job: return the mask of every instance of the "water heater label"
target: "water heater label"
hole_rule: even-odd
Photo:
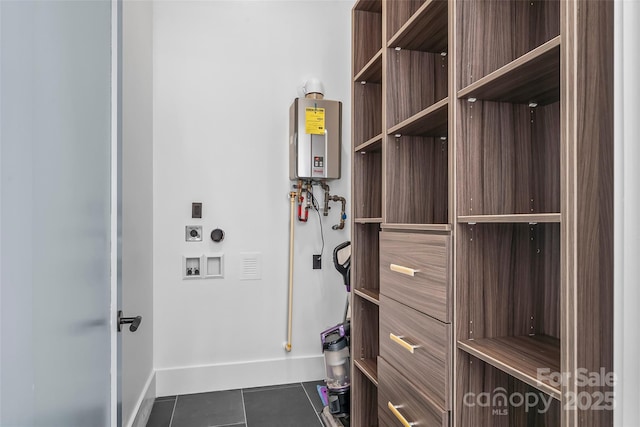
[[[306,134],[312,134],[325,135],[325,109],[323,108],[307,107],[305,110],[305,130]]]

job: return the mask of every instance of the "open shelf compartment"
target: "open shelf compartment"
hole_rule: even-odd
[[[377,378],[377,367],[370,369],[358,361],[354,361],[354,369],[352,370],[351,389],[352,404],[350,411],[351,425],[358,426],[369,426],[373,427],[378,426],[378,414],[377,403],[378,399]],[[376,380],[374,383],[368,373],[372,371],[376,372],[375,376]],[[371,361],[375,364],[377,362]]]
[[[386,200],[386,222],[390,224],[448,224],[448,142],[446,138],[420,137],[405,136],[397,137],[388,135],[387,154],[388,170],[386,176],[387,195]]]
[[[354,7],[352,13],[352,23],[353,27],[352,46],[353,52],[352,75],[357,76],[361,71],[378,53],[382,47],[382,14],[381,1],[372,1],[368,2],[358,2]]]
[[[357,147],[377,137],[382,134],[382,85],[375,83],[357,83],[353,85],[353,95],[354,111],[358,113],[353,115],[353,148]]]
[[[353,176],[353,185],[354,189],[353,206],[354,218],[358,219],[369,218],[382,218],[382,150],[363,151],[365,150],[353,154],[354,171]]]
[[[352,233],[353,246],[352,255],[352,288],[355,290],[367,290],[373,294],[379,293],[379,239],[380,223],[376,222],[370,223],[354,223]]]
[[[537,369],[549,369],[551,373],[560,372],[560,223],[493,223],[459,224],[457,236],[458,257],[457,292],[458,315],[457,320],[458,348],[492,366],[556,399],[560,399],[560,390],[548,383],[537,381]],[[463,370],[474,368],[463,365]]]
[[[389,40],[387,46],[393,48],[400,47],[404,49],[417,50],[427,52],[442,52],[447,50],[448,42],[448,4],[446,0],[423,0],[419,1],[387,1],[388,27]]]
[[[355,365],[361,372],[365,374],[374,385],[377,385],[377,360],[379,344],[379,306],[365,299],[358,297],[352,298],[352,322],[353,324],[351,342],[351,356]]]
[[[462,216],[560,213],[560,103],[556,102],[545,106],[531,107],[527,105],[484,101],[471,102],[459,99],[459,117],[457,135],[457,178],[458,186],[457,197],[458,215]]]
[[[428,109],[448,97],[448,56],[443,54],[400,49],[402,50],[388,49],[387,62],[387,125],[391,128],[414,116]]]
[[[464,351],[458,350],[458,384],[457,409],[456,418],[459,426],[488,427],[534,426],[539,427],[556,427],[561,425],[561,417],[562,403],[551,396],[538,390],[534,387]]]
[[[461,22],[457,45],[458,87],[464,88],[479,80],[560,35],[560,0],[542,0],[512,1],[496,0],[470,1],[458,0],[457,5],[457,22]]]
[[[489,338],[462,341],[458,341],[458,348],[474,356],[531,386],[559,400],[561,399],[561,393],[558,385],[549,381],[549,375],[560,373],[560,339],[543,335],[535,335],[533,336],[520,336]]]

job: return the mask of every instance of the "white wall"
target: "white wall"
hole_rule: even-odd
[[[637,166],[640,162],[640,150],[638,143],[640,136],[640,123],[638,119],[638,99],[640,99],[640,84],[637,77],[640,70],[640,52],[637,45],[640,40],[640,29],[637,24],[640,19],[640,3],[634,1],[620,0],[615,3],[615,167],[615,314],[614,340],[615,370],[618,380],[615,388],[616,402],[614,421],[616,427],[634,427],[640,425],[640,368],[638,364],[640,357],[640,333],[638,335],[640,290],[637,279],[640,275],[640,227],[638,223],[638,213],[640,209],[640,170]]]
[[[123,426],[145,425],[155,397],[153,361],[153,151],[152,113],[153,109],[152,16],[153,6],[151,1],[125,1],[122,6],[122,34],[123,40],[122,53],[122,214],[122,308],[125,316],[143,316],[143,322],[134,334],[126,327],[121,334],[122,342],[122,414]]]
[[[332,249],[349,238],[349,230],[333,231],[330,226],[338,222],[339,205],[335,204],[329,217],[323,217],[326,243],[322,270],[312,270],[312,254],[321,250],[320,235],[315,212],[307,224],[296,223],[293,352],[285,353],[288,279],[289,182],[288,175],[288,110],[300,87],[308,77],[319,77],[325,84],[325,98],[343,101],[342,180],[331,182],[332,193],[350,197],[350,12],[352,1],[161,1],[154,5],[154,346],[158,396],[317,379],[324,377],[319,332],[341,321],[347,293],[331,261]],[[182,256],[224,252],[225,279],[182,280]],[[262,280],[239,280],[241,251],[262,253]],[[190,224],[204,225],[205,242],[185,243],[184,226]],[[203,217],[200,221],[189,218],[192,201],[203,201]],[[217,226],[227,232],[223,242],[215,244],[206,236]]]

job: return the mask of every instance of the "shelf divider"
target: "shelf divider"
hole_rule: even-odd
[[[354,82],[357,83],[363,82],[380,84],[382,80],[382,49],[380,49],[364,67],[358,72],[354,78]]]
[[[376,387],[378,386],[377,361],[376,359],[354,359],[354,365],[368,378],[369,378]]]
[[[380,227],[384,230],[396,230],[419,231],[426,231],[447,232],[451,231],[451,224],[418,224],[396,223],[382,223]]]
[[[376,305],[379,305],[379,290],[370,289],[364,288],[357,288],[353,290],[355,294],[372,303]]]
[[[461,223],[561,223],[561,213],[540,213],[538,214],[515,214],[493,215],[480,215],[458,216],[458,222]]]
[[[549,41],[493,72],[471,84],[458,92],[458,98],[475,98],[483,100],[522,103],[535,102],[540,105],[549,104],[560,100],[560,36],[557,36]]]
[[[378,218],[355,218],[352,222],[359,224],[381,224],[382,222],[382,218],[380,217],[376,217]]]
[[[355,147],[354,152],[373,151],[380,151],[382,146],[382,141],[383,135],[381,133],[368,140],[361,144]]]
[[[458,341],[458,348],[470,354],[502,371],[547,394],[558,400],[561,400],[561,392],[559,387],[547,381],[538,381],[538,369],[549,369],[547,375],[560,372],[560,339],[544,335],[535,335],[533,336],[516,336],[492,338],[485,338],[473,340]]]
[[[443,136],[447,136],[448,132],[448,96],[396,125],[387,130],[389,135],[398,134],[413,136],[433,136],[438,137]]]

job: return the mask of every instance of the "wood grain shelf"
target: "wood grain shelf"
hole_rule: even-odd
[[[447,17],[448,5],[446,1],[438,0],[427,0],[413,15],[389,40],[387,46],[391,48],[399,47],[403,49],[416,50],[420,51],[438,53],[447,51],[448,39],[448,19]]]
[[[353,222],[359,224],[378,224],[382,223],[383,219],[381,217],[373,218],[368,218],[364,217],[362,218],[355,218],[354,217]]]
[[[363,288],[357,288],[359,289],[354,289],[354,293],[359,296],[372,303],[376,305],[379,305],[379,290]]]
[[[383,134],[379,134],[359,145],[355,147],[354,152],[381,151],[382,147],[382,140]]]
[[[382,223],[381,228],[386,231],[394,230],[405,231],[424,231],[447,232],[451,231],[451,224],[414,224],[386,223]]]
[[[540,105],[545,105],[559,101],[560,97],[560,36],[557,36],[549,41],[525,54],[513,61],[462,89],[457,94],[459,98],[474,98],[482,100],[511,102],[516,103],[525,103],[534,102]]]
[[[389,129],[388,134],[393,135],[400,134],[400,135],[440,137],[447,136],[448,132],[448,97],[441,100]]]
[[[366,377],[370,379],[375,386],[378,386],[377,361],[376,359],[354,359],[354,364]]]
[[[499,215],[480,215],[458,216],[458,222],[461,223],[561,223],[561,213],[542,213],[540,214],[521,214]]]
[[[354,82],[359,83],[365,82],[366,83],[382,83],[382,49],[380,49],[370,61],[358,72],[354,78]]]
[[[371,12],[382,13],[382,0],[357,0],[353,8],[354,10],[358,10]]]
[[[491,338],[485,338],[473,340],[458,341],[458,348],[470,354],[504,372],[528,384],[560,401],[561,399],[561,392],[559,387],[546,381],[538,381],[538,369],[550,369],[549,373],[555,373],[560,372],[560,339],[544,335],[536,335],[534,336],[518,336]]]

